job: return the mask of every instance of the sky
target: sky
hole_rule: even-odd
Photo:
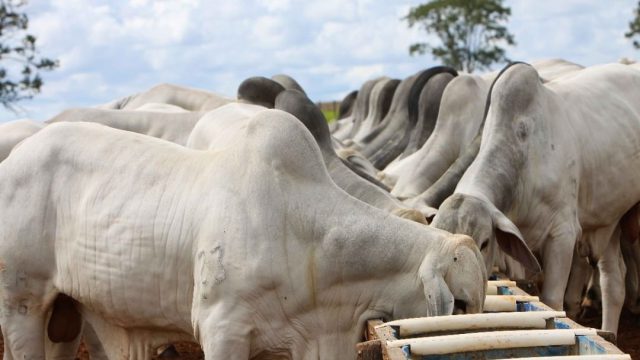
[[[20,102],[18,114],[0,109],[0,121],[27,118],[44,121],[67,108],[92,106],[143,91],[159,83],[172,83],[206,90],[233,97],[240,82],[250,76],[271,76],[283,72],[295,77],[314,101],[338,100],[370,78],[383,75],[401,79],[439,63],[429,55],[409,56],[408,47],[414,42],[434,39],[418,28],[409,28],[403,18],[411,7],[425,1],[352,0],[31,0],[24,9],[30,18],[29,33],[36,36],[41,55],[60,60],[60,67],[52,72],[42,73],[44,84],[41,92],[34,99]],[[640,59],[640,54],[624,36],[636,5],[635,0],[505,0],[513,12],[507,26],[515,36],[516,46],[507,49],[507,56],[513,60],[529,61],[548,58],[561,58],[587,66],[616,61],[623,57]]]

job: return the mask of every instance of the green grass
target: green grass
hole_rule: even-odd
[[[337,117],[337,113],[335,111],[331,110],[322,110],[322,112],[326,119],[328,123],[334,122]]]

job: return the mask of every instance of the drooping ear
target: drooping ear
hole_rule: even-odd
[[[453,313],[454,305],[454,298],[443,277],[431,272],[426,274],[422,274],[421,279],[423,284],[425,297],[427,304],[427,316],[435,316],[450,315]]]
[[[392,211],[392,214],[397,216],[401,218],[407,219],[424,225],[428,225],[427,221],[422,213],[414,209],[402,208],[397,208]]]
[[[540,264],[534,255],[523,240],[523,237],[515,225],[501,212],[496,209],[492,214],[495,231],[495,237],[500,248],[506,253],[522,264],[526,268],[534,273],[538,273],[542,271]]]

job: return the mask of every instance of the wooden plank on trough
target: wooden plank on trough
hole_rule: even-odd
[[[366,341],[361,343],[357,344],[357,360],[372,360],[376,359],[385,360],[407,360],[400,348],[389,349],[386,345],[387,341],[397,340],[393,330],[390,326],[385,326],[377,327],[385,323],[380,319],[374,319],[372,320],[368,320],[364,335]]]
[[[357,360],[383,360],[381,340],[370,340],[372,341],[361,342],[356,345],[357,355]]]

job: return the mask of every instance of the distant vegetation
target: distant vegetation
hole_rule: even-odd
[[[420,26],[429,34],[435,34],[440,40],[440,44],[434,44],[422,42],[411,45],[409,50],[411,54],[423,54],[429,51],[433,57],[439,60],[445,65],[471,73],[476,70],[485,70],[495,63],[501,63],[509,61],[502,45],[515,46],[514,36],[509,32],[505,25],[511,14],[510,8],[503,5],[503,0],[434,0],[412,8],[405,18],[411,28],[416,25]]]
[[[323,114],[328,122],[331,122],[337,119],[337,114],[335,111],[331,110],[322,110]]]
[[[329,123],[337,119],[338,115],[338,111],[340,103],[339,101],[334,101],[330,102],[321,102],[317,103],[317,105],[321,110],[326,119]]]
[[[27,15],[19,10],[26,4],[26,0],[0,0],[0,102],[6,109],[15,110],[13,105],[18,101],[31,98],[40,91],[43,82],[38,71],[47,71],[58,67],[58,61],[39,56],[36,46],[36,39],[33,35],[26,33],[29,23]]]
[[[625,33],[625,37],[630,38],[628,39],[633,39],[633,45],[636,49],[640,49],[640,43],[636,37],[640,34],[640,0],[634,11],[634,18],[629,24],[629,31]]]

